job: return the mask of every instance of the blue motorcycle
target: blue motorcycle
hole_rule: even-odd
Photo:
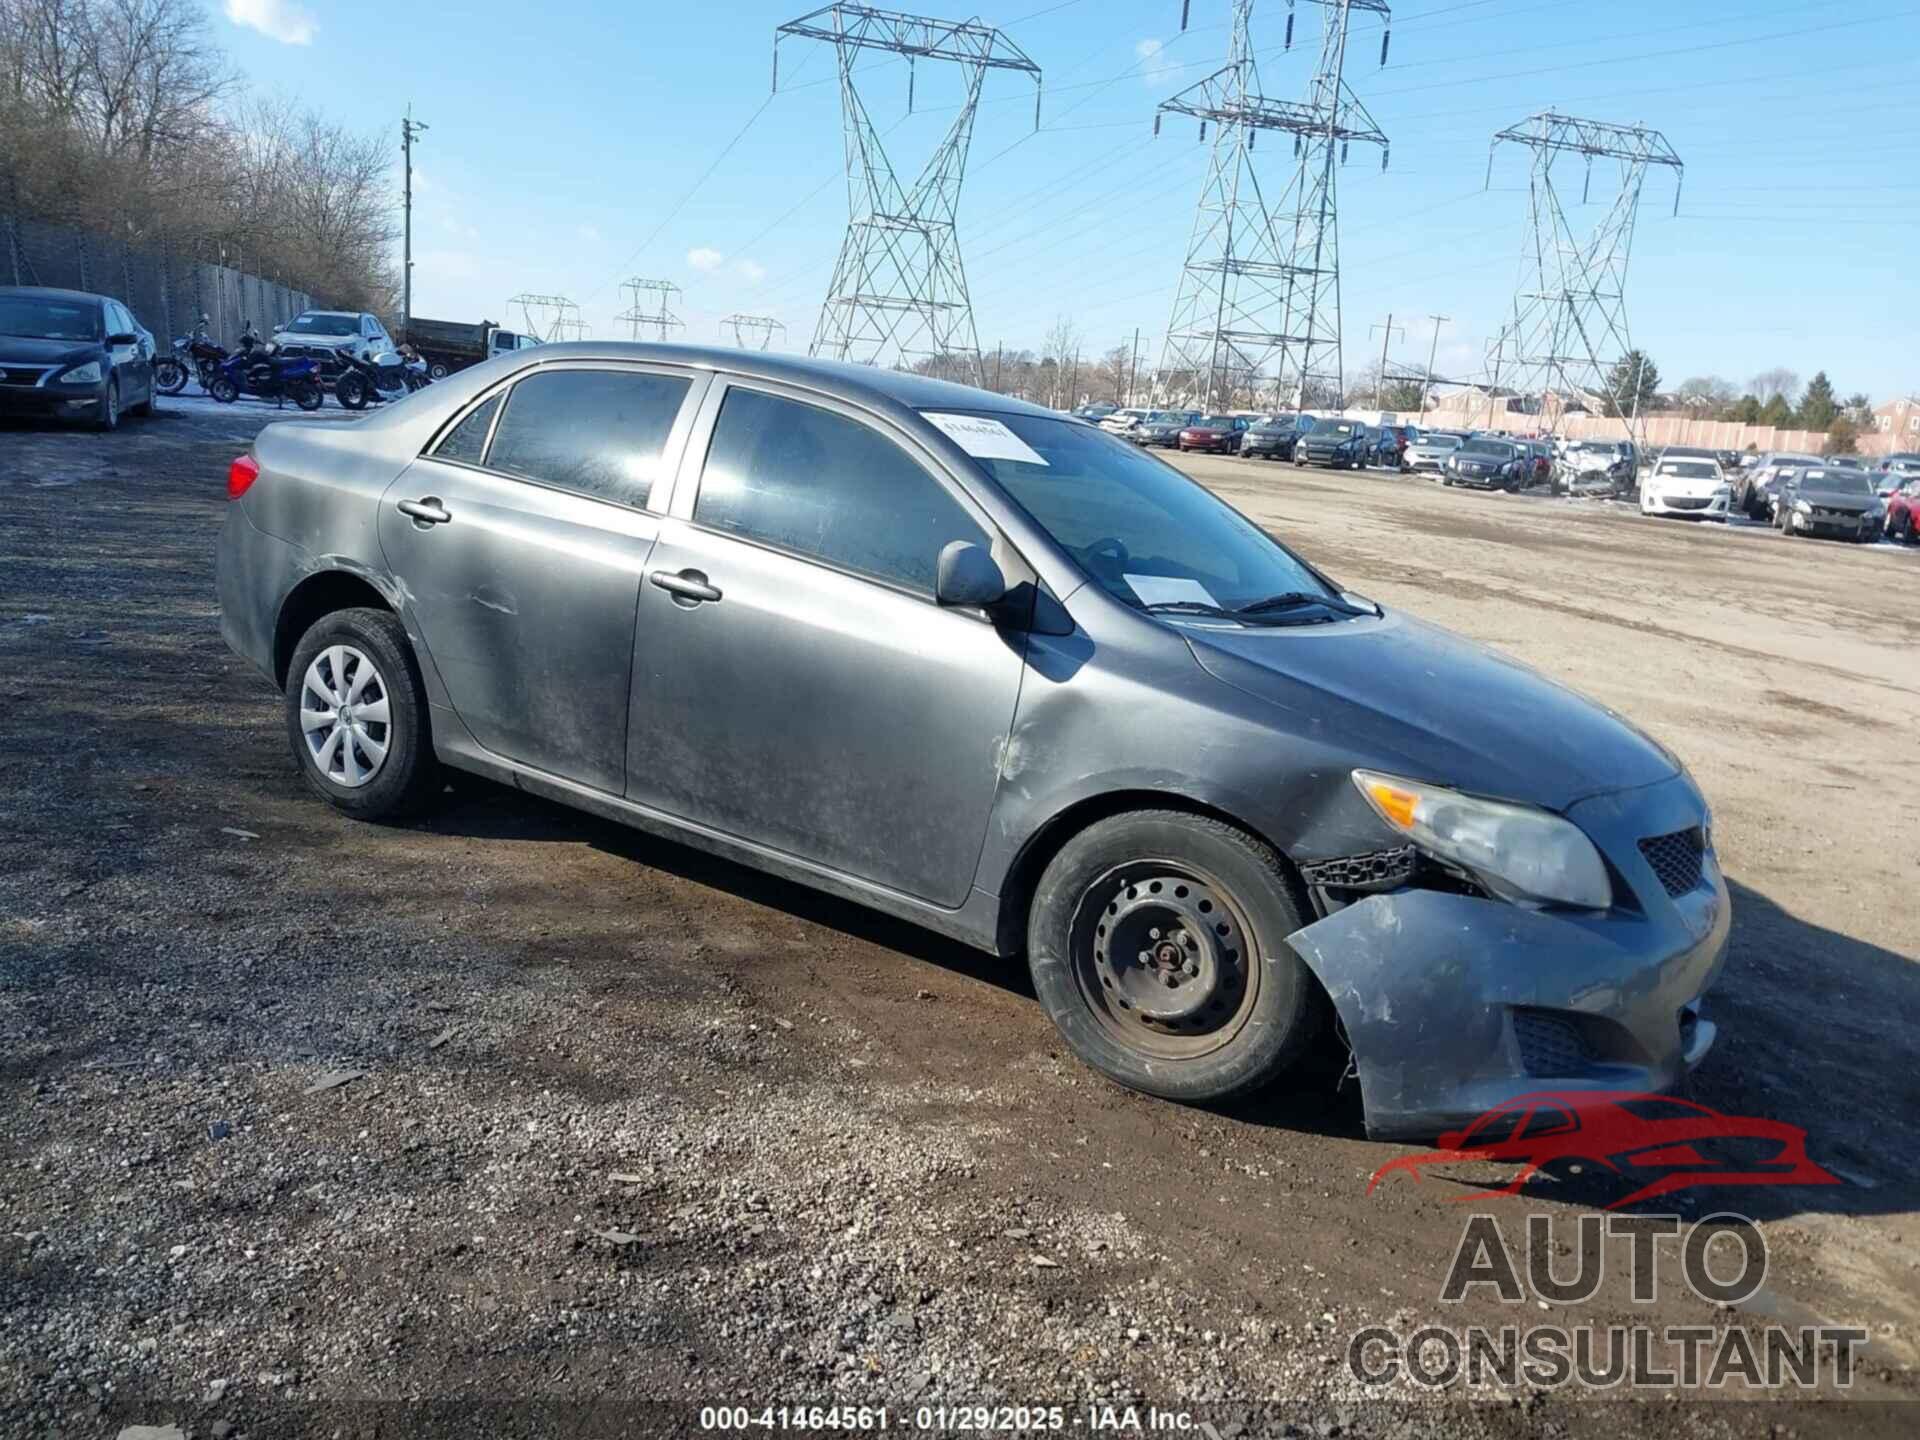
[[[317,411],[321,406],[323,398],[318,367],[314,360],[306,358],[290,359],[278,357],[276,345],[269,343],[260,347],[247,347],[220,363],[207,386],[208,393],[219,403],[234,403],[242,394],[275,401],[277,407],[290,398],[301,411]]]

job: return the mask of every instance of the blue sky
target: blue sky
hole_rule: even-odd
[[[1511,305],[1527,213],[1524,155],[1503,151],[1485,191],[1490,134],[1543,108],[1661,129],[1688,165],[1677,219],[1664,176],[1647,185],[1628,287],[1631,328],[1670,384],[1706,372],[1740,382],[1764,369],[1827,370],[1841,393],[1919,391],[1920,238],[1920,5],[1863,0],[1858,10],[1761,0],[1574,5],[1555,0],[1410,0],[1396,8],[1389,66],[1380,69],[1376,22],[1357,23],[1346,78],[1393,142],[1389,170],[1358,147],[1340,177],[1344,325],[1350,376],[1379,354],[1379,323],[1394,315],[1393,360],[1422,363],[1440,312],[1439,372],[1472,373]],[[689,340],[718,341],[720,318],[735,312],[777,316],[796,350],[808,341],[846,223],[838,90],[828,47],[785,42],[779,94],[768,100],[773,29],[811,8],[801,0],[664,3],[435,4],[214,0],[216,31],[259,89],[287,93],[358,126],[396,129],[407,100],[432,128],[416,151],[416,314],[506,320],[508,296],[525,290],[573,297],[597,336],[615,336],[628,274],[673,281]],[[1228,0],[1193,0],[1190,30],[1179,32],[1180,0],[971,0],[965,5],[895,3],[931,14],[972,12],[1002,27],[1045,71],[1042,131],[1033,133],[1032,85],[1014,74],[989,76],[961,207],[962,242],[982,346],[1036,347],[1059,315],[1073,318],[1090,357],[1132,337],[1157,358],[1207,158],[1188,120],[1151,134],[1155,103],[1220,65],[1227,41]],[[871,61],[863,93],[900,172],[913,175],[958,100],[958,76],[922,64],[907,118],[904,65]],[[1254,43],[1269,96],[1302,99],[1316,46],[1283,51],[1285,0],[1256,8]],[[1275,135],[1262,185],[1278,194],[1289,148]],[[1317,8],[1302,1],[1298,37],[1317,34]]]

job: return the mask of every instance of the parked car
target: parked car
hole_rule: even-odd
[[[1195,412],[1157,411],[1151,413],[1146,421],[1128,434],[1127,438],[1144,447],[1174,448],[1178,446],[1181,431],[1199,417]]]
[[[1421,438],[1421,433],[1417,427],[1409,424],[1392,424],[1380,427],[1384,434],[1392,438],[1395,448],[1393,460],[1394,467],[1406,472],[1411,469],[1406,460],[1406,452],[1410,446]]]
[[[1508,658],[1355,594],[1164,461],[1068,417],[997,395],[904,373],[729,349],[581,342],[480,366],[345,425],[295,421],[266,426],[230,468],[216,570],[224,637],[280,691],[288,744],[307,788],[348,817],[378,821],[431,806],[449,769],[471,772],[905,918],[1028,968],[1041,1004],[1085,1063],[1123,1084],[1180,1102],[1217,1103],[1275,1084],[1338,1022],[1375,1133],[1430,1135],[1541,1085],[1669,1089],[1708,1053],[1717,1031],[1698,1006],[1723,961],[1732,911],[1701,791],[1670,752],[1614,714]]]
[[[1339,417],[1321,417],[1315,421],[1311,429],[1297,439],[1294,451],[1294,461],[1297,466],[1326,466],[1332,468],[1363,468],[1371,462],[1374,442],[1365,423]]]
[[[341,374],[341,349],[366,358],[397,351],[397,345],[377,316],[367,312],[307,310],[273,331],[271,341],[276,347],[275,354],[283,360],[308,359],[314,361],[323,383],[329,385]]]
[[[1244,457],[1291,461],[1298,438],[1312,427],[1315,416],[1282,413],[1259,421],[1250,426],[1243,436],[1240,452]]]
[[[1845,469],[1865,471],[1869,468],[1864,461],[1858,455],[1840,455],[1830,454],[1823,457],[1823,464],[1829,468]]]
[[[1408,445],[1404,457],[1410,472],[1430,474],[1437,477],[1443,473],[1446,461],[1463,442],[1464,437],[1448,432],[1428,432],[1423,434],[1419,440]]]
[[[1874,469],[1876,493],[1884,498],[1900,489],[1906,479],[1920,475],[1920,454],[1899,452],[1882,458]]]
[[[414,317],[406,322],[407,342],[425,364],[429,378],[436,380],[499,355],[537,347],[544,342],[537,336],[500,327],[490,320],[476,322],[452,322]]]
[[[1636,477],[1631,447],[1621,442],[1587,439],[1570,442],[1560,462],[1560,474],[1568,489],[1609,487],[1617,492],[1631,491]]]
[[[1121,408],[1103,417],[1097,422],[1100,428],[1110,433],[1126,436],[1139,426],[1147,421],[1152,412],[1143,408]]]
[[[1772,518],[1771,502],[1765,499],[1774,487],[1770,483],[1781,479],[1788,471],[1805,466],[1821,464],[1820,457],[1794,452],[1762,452],[1753,464],[1745,470],[1744,482],[1735,488],[1734,507],[1754,520]]]
[[[1732,488],[1717,460],[1687,456],[1675,457],[1670,450],[1656,462],[1652,473],[1641,485],[1640,510],[1643,515],[1726,521],[1729,515],[1732,498]]]
[[[1865,471],[1817,464],[1790,472],[1783,481],[1774,503],[1774,525],[1790,536],[1815,536],[1870,542],[1879,540],[1887,507],[1875,494],[1873,485]]]
[[[1443,475],[1443,483],[1448,486],[1469,486],[1473,488],[1518,490],[1531,481],[1533,457],[1519,442],[1477,437],[1465,442],[1452,453]]]
[[[154,378],[155,342],[122,302],[100,294],[43,287],[0,287],[0,415],[89,421],[102,430],[114,430],[125,412],[152,414],[159,394]]]
[[[1177,440],[1177,448],[1181,451],[1206,451],[1232,455],[1239,450],[1249,422],[1243,417],[1216,414],[1202,417],[1183,428]]]
[[[1070,412],[1077,418],[1096,424],[1107,416],[1115,412],[1118,407],[1104,404],[1093,404],[1080,407]]]
[[[1897,542],[1911,542],[1920,539],[1920,472],[1902,481],[1896,490],[1884,498],[1885,509],[1884,532],[1887,539]]]

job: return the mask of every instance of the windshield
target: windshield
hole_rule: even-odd
[[[359,329],[358,315],[327,312],[306,312],[297,317],[284,328],[284,333],[300,335],[357,333]]]
[[[1254,524],[1178,471],[1117,438],[1081,427],[1036,417],[1008,414],[995,417],[1037,454],[1039,461],[982,457],[977,462],[1104,590],[1124,603],[1138,607],[1167,602],[1238,608],[1278,595],[1305,593],[1333,598],[1333,593],[1312,571]]]
[[[1718,478],[1719,473],[1716,465],[1711,462],[1695,460],[1673,460],[1661,462],[1658,474],[1670,477],[1705,480]]]
[[[99,340],[102,335],[100,306],[85,301],[16,296],[0,296],[0,334],[26,338],[82,342]]]
[[[1872,494],[1872,487],[1868,476],[1863,472],[1829,469],[1810,469],[1801,474],[1798,483],[1800,488],[1844,495],[1866,496]]]
[[[1197,428],[1216,429],[1232,429],[1234,422],[1232,417],[1214,415],[1205,417],[1195,423]]]
[[[1448,435],[1430,435],[1424,437],[1418,442],[1422,448],[1431,449],[1450,450],[1460,448],[1463,442],[1460,437]]]
[[[1463,443],[1459,448],[1459,454],[1508,459],[1513,453],[1512,448],[1503,442],[1480,440],[1473,440]]]
[[[1323,418],[1316,421],[1313,427],[1313,433],[1324,435],[1350,436],[1359,432],[1362,427],[1356,422],[1341,419]]]
[[[1149,417],[1150,423],[1160,425],[1185,424],[1185,416],[1177,412],[1155,412]]]

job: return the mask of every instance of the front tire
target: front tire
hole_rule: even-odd
[[[1322,997],[1314,978],[1285,942],[1305,915],[1292,878],[1272,849],[1224,821],[1177,811],[1141,811],[1102,820],[1068,841],[1041,877],[1029,911],[1028,956],[1036,992],[1068,1044],[1089,1065],[1129,1088],[1183,1103],[1216,1104],[1264,1089],[1309,1052],[1320,1028]]]
[[[441,788],[438,762],[432,748],[425,689],[403,627],[393,613],[371,608],[355,608],[324,615],[301,637],[288,668],[284,707],[290,744],[308,787],[340,812],[369,822],[403,817],[423,809]]]
[[[288,393],[300,410],[304,412],[319,411],[323,402],[323,396],[319,386],[309,382],[301,382],[291,387]]]
[[[366,380],[356,372],[350,372],[338,378],[334,390],[335,398],[343,408],[356,411],[365,408],[368,402],[368,386]]]
[[[184,365],[174,359],[163,359],[154,364],[154,386],[158,392],[170,396],[177,395],[183,391],[188,381],[188,374]]]
[[[231,378],[223,374],[214,376],[207,385],[207,394],[218,403],[229,404],[236,402],[239,394],[237,385]]]
[[[117,429],[120,421],[120,393],[118,377],[110,379],[105,395],[99,403],[97,418],[95,422],[96,428],[103,432],[110,432]]]

